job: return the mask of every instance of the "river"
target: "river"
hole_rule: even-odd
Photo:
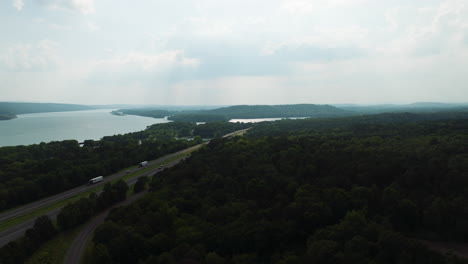
[[[19,115],[16,119],[0,121],[0,146],[28,145],[43,142],[57,141],[69,139],[75,139],[81,142],[87,139],[91,139],[98,140],[104,136],[108,136],[144,130],[148,126],[153,124],[171,122],[163,118],[154,118],[130,115],[122,116],[118,116],[110,114],[113,109],[101,109],[97,110],[64,112],[25,114]]]

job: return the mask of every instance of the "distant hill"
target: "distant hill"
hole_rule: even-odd
[[[400,105],[393,104],[375,105],[336,105],[336,106],[345,110],[353,111],[358,113],[365,114],[392,113],[404,112],[419,113],[437,112],[444,111],[468,111],[468,104],[452,104],[448,103],[428,102],[418,102],[416,103]]]
[[[112,114],[119,115],[134,115],[150,117],[157,118],[163,118],[172,114],[168,111],[166,110],[148,109],[142,108],[144,109],[120,109],[112,112]]]
[[[0,102],[0,120],[3,120],[15,118],[19,114],[35,113],[52,112],[74,111],[87,110],[92,110],[97,108],[89,106],[84,105],[68,104],[46,103],[28,103],[6,102]]]
[[[217,121],[233,119],[265,118],[310,117],[324,117],[345,116],[353,113],[330,105],[300,104],[296,104],[294,105],[238,105],[209,110],[193,112],[189,112],[185,111],[176,113],[168,119],[179,121]],[[200,120],[204,118],[210,120]]]
[[[11,119],[16,118],[16,115],[13,114],[7,110],[0,107],[0,120],[7,120]]]

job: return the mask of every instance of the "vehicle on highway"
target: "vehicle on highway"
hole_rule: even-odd
[[[148,165],[148,161],[144,161],[139,163],[139,167],[144,167]]]
[[[99,177],[92,178],[92,179],[88,181],[88,185],[94,184],[99,182],[103,181],[103,176],[97,176]]]

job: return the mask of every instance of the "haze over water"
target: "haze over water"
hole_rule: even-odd
[[[0,121],[0,146],[7,146],[37,144],[43,142],[57,141],[71,139],[75,139],[81,142],[87,139],[92,139],[97,140],[103,137],[117,134],[121,134],[143,130],[148,126],[153,124],[170,122],[168,120],[161,118],[160,119],[130,115],[124,116],[116,116],[109,113],[113,110],[106,109],[104,110],[76,111],[70,112],[59,112],[30,114],[18,115],[18,118],[6,121]]]

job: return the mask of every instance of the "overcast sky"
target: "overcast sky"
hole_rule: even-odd
[[[21,101],[96,104],[124,103],[133,104],[275,104],[308,103],[403,103],[426,101],[453,102],[468,102],[468,0],[234,0],[6,0],[0,0],[0,101]]]

